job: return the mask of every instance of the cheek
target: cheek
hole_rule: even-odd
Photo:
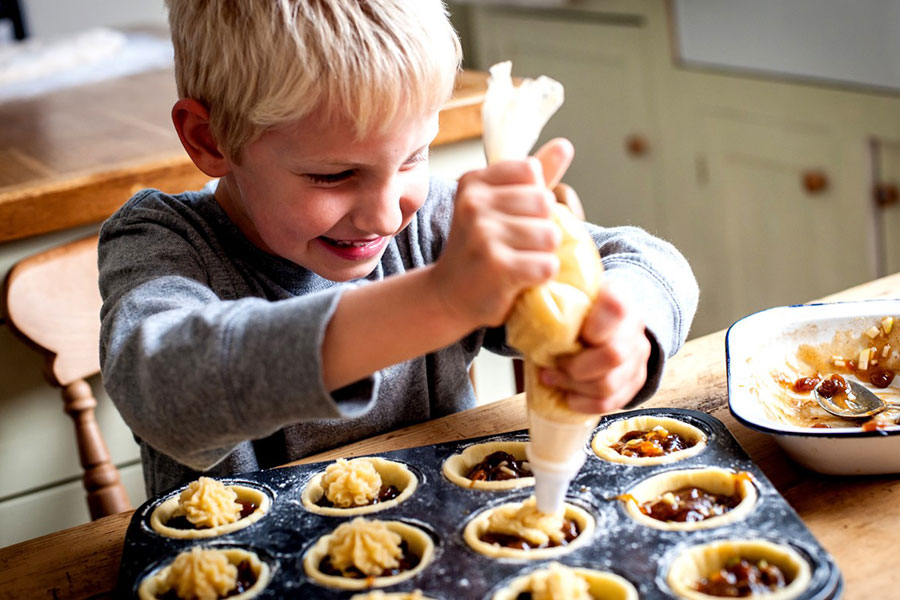
[[[405,221],[409,219],[424,203],[428,193],[429,185],[429,178],[427,169],[422,169],[423,173],[412,178],[407,185],[401,198],[401,210]]]

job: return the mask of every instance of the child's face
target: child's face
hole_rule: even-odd
[[[366,276],[375,268],[391,238],[404,229],[424,202],[428,191],[428,146],[437,134],[437,113],[433,112],[418,118],[404,121],[384,134],[376,134],[356,141],[352,126],[344,122],[327,123],[315,113],[298,121],[275,127],[244,148],[241,165],[231,164],[232,171],[221,180],[216,193],[217,201],[249,239],[265,251],[287,259],[333,281],[346,281]]]

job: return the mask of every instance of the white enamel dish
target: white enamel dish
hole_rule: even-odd
[[[836,332],[846,331],[861,334],[884,317],[892,316],[900,328],[900,299],[889,299],[787,306],[773,308],[746,316],[733,324],[726,333],[726,360],[730,411],[739,422],[748,427],[771,435],[793,460],[803,466],[821,473],[841,475],[883,474],[900,472],[900,426],[874,431],[863,431],[857,424],[823,429],[797,426],[781,423],[767,416],[763,401],[777,393],[772,372],[777,368],[790,374],[790,365],[798,365],[797,350],[801,344],[826,344],[834,338]],[[888,402],[900,402],[900,374],[885,390],[874,390]]]

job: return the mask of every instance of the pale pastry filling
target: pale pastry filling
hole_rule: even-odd
[[[215,600],[224,597],[237,586],[238,569],[229,561],[225,554],[216,550],[208,550],[195,547],[189,551],[179,554],[169,568],[163,587],[166,591],[173,590],[180,599]]]
[[[206,477],[201,477],[196,481],[192,482],[179,496],[178,507],[172,516],[184,516],[197,528],[211,528],[235,522],[239,519],[242,508],[241,504],[237,502],[237,495],[234,490],[226,486],[220,481]]]
[[[531,578],[531,588],[532,600],[592,600],[589,583],[573,570],[558,563],[552,563],[548,568],[535,572]]]
[[[516,536],[526,541],[530,545],[535,547],[545,545],[551,542],[558,544],[563,541],[565,536],[562,530],[564,523],[564,508],[552,513],[543,513],[537,509],[535,497],[531,497],[520,505],[509,505],[499,507],[490,514],[488,523],[487,532]]]
[[[385,522],[358,517],[352,521],[342,524],[334,530],[328,546],[328,552],[332,566],[345,574],[352,566],[367,576],[379,576],[387,570],[398,567],[403,554],[401,547],[402,537],[397,533],[388,529]]]
[[[370,503],[377,497],[382,486],[382,478],[370,461],[362,460],[348,461],[344,459],[339,459],[334,463],[329,465],[326,469],[321,482],[325,497],[336,507],[345,508],[366,505]]]

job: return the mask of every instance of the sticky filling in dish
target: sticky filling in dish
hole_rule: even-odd
[[[742,498],[737,492],[731,495],[712,493],[697,487],[684,487],[673,491],[667,492],[657,499],[648,501],[638,505],[641,512],[651,518],[665,522],[696,522],[724,514],[736,507],[741,502]]]
[[[526,460],[517,459],[509,453],[502,451],[497,451],[488,455],[480,462],[472,466],[466,477],[473,481],[503,481],[533,476]]]
[[[709,595],[719,597],[745,597],[755,594],[766,594],[784,588],[790,583],[780,568],[764,559],[754,562],[743,558],[733,557],[720,570],[697,582],[695,589],[700,592]]]
[[[486,543],[499,545],[503,547],[520,550],[533,550],[537,549],[558,547],[567,545],[577,538],[580,532],[576,523],[569,519],[565,519],[561,528],[562,534],[561,539],[555,540],[551,537],[548,541],[539,545],[532,545],[525,539],[519,536],[495,532],[487,531],[481,535],[479,539]]]
[[[636,430],[627,432],[617,442],[609,447],[624,456],[645,458],[662,456],[692,447],[696,444],[696,440],[690,441],[676,433],[670,431],[660,426],[647,430]]]

